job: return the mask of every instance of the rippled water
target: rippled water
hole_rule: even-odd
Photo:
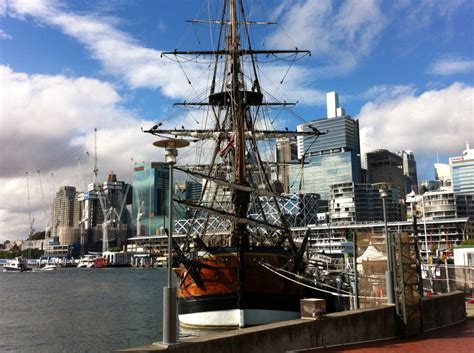
[[[162,340],[162,288],[166,283],[167,269],[140,269],[126,268],[92,269],[62,268],[54,271],[27,273],[8,273],[0,272],[0,352],[49,352],[100,352],[149,344]]]

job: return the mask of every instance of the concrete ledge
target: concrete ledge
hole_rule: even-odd
[[[381,339],[394,337],[396,332],[394,306],[390,305],[338,313],[329,314],[321,320],[294,320],[231,331],[223,332],[190,339],[175,345],[168,346],[152,345],[136,348],[121,350],[116,352],[165,352],[188,353],[224,352],[233,353],[237,352],[254,353],[271,353],[284,352],[308,348],[321,347]]]
[[[428,297],[422,297],[423,331],[427,331],[457,323],[466,319],[466,310],[464,292],[459,291]]]

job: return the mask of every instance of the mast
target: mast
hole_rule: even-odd
[[[217,21],[203,21],[220,25],[218,45],[213,50],[183,51],[175,51],[162,52],[162,56],[172,55],[179,60],[179,56],[214,56],[214,64],[211,83],[207,101],[201,99],[175,104],[184,106],[207,107],[216,121],[213,129],[206,127],[198,129],[175,129],[161,128],[162,122],[143,132],[162,137],[166,135],[185,138],[192,143],[213,139],[215,146],[210,165],[206,173],[199,176],[206,179],[200,201],[196,205],[187,205],[195,210],[194,220],[198,212],[207,214],[204,229],[198,232],[204,234],[210,215],[215,214],[231,220],[230,237],[230,245],[238,248],[241,254],[250,248],[251,239],[258,230],[248,228],[249,223],[238,221],[248,218],[248,212],[253,202],[259,203],[258,196],[272,197],[280,214],[281,222],[286,231],[288,227],[277,201],[283,196],[275,193],[266,174],[266,168],[269,164],[262,160],[258,150],[259,141],[284,137],[307,136],[317,136],[322,134],[315,128],[310,131],[301,131],[277,130],[268,128],[257,129],[255,124],[257,117],[262,115],[260,107],[281,106],[292,106],[297,103],[281,102],[265,102],[260,86],[257,69],[257,56],[286,54],[303,55],[310,55],[309,51],[296,48],[288,50],[256,50],[252,48],[248,26],[257,22],[246,20],[242,0],[226,0],[223,5],[222,18]],[[216,77],[218,69],[223,62],[223,71],[222,89],[216,89]],[[267,238],[273,240],[272,234],[283,232],[263,225],[256,227],[269,229]],[[246,76],[243,71],[246,60],[251,63],[253,69]],[[247,151],[256,155],[252,160],[247,160]],[[247,43],[244,48],[240,36],[244,36]],[[262,216],[268,226],[272,226],[263,215]],[[231,198],[227,198],[229,188],[231,192]],[[213,212],[225,209],[226,213]],[[189,236],[193,229],[191,225],[188,231]],[[214,190],[208,185],[216,185]],[[191,172],[191,166],[185,173]]]
[[[245,128],[244,124],[245,108],[245,104],[243,101],[243,95],[240,89],[241,84],[239,80],[240,63],[238,27],[236,1],[230,0],[231,34],[230,49],[232,65],[231,68],[232,77],[231,86],[232,92],[231,107],[232,120],[234,132],[234,138],[235,148],[234,163],[235,183],[239,185],[246,185],[245,154]],[[248,191],[238,190],[234,190],[232,202],[236,216],[245,218],[247,214],[250,197]],[[246,225],[242,224],[234,223],[232,239],[232,244],[245,248],[249,247],[249,241],[246,229]]]

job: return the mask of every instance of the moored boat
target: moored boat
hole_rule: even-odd
[[[101,256],[97,254],[87,254],[80,258],[80,259],[77,265],[78,268],[90,268],[94,266],[94,261]]]
[[[6,264],[3,267],[3,271],[8,272],[20,272],[31,271],[32,269],[27,266],[27,260],[21,257],[15,257],[14,259],[8,260]]]
[[[41,269],[44,271],[52,271],[57,269],[57,266],[54,264],[47,264]]]
[[[102,257],[100,257],[95,259],[92,267],[97,268],[103,268],[108,266],[108,262],[106,258]]]

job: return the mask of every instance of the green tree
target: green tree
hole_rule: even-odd
[[[474,239],[468,239],[460,243],[460,245],[474,245]]]

